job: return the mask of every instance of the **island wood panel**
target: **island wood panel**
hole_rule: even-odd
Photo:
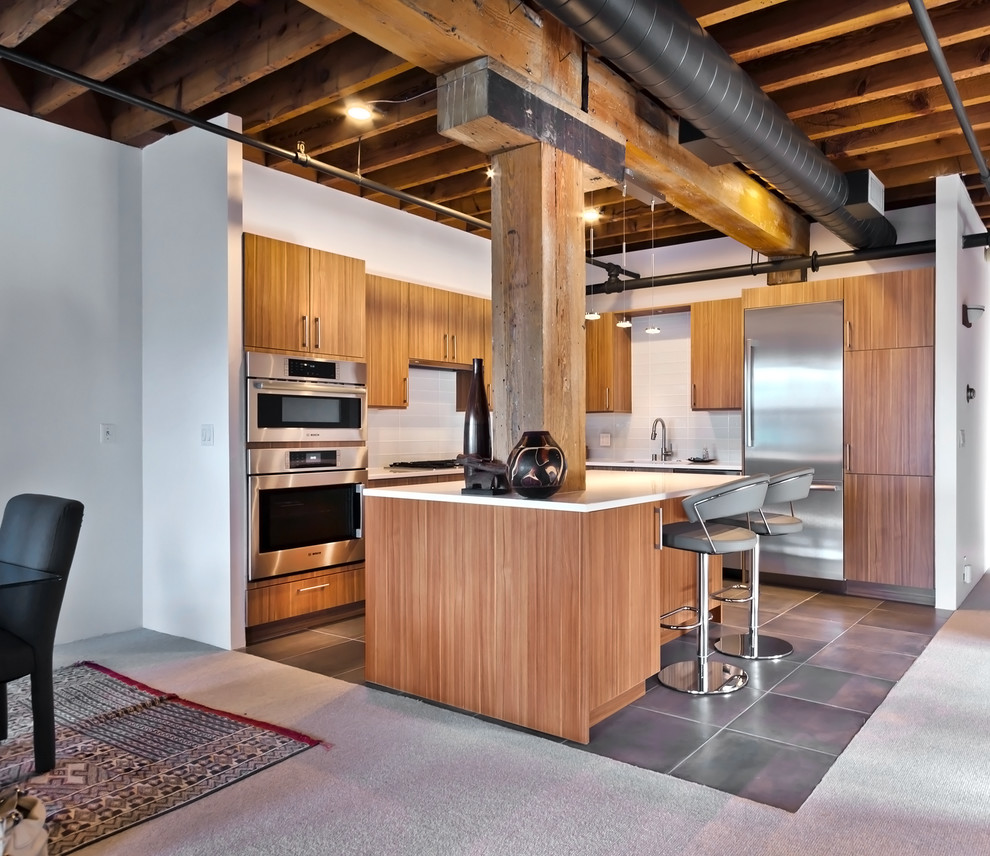
[[[845,279],[844,318],[846,324],[845,347],[852,350],[922,347],[934,345],[934,268],[918,268]]]
[[[928,589],[934,589],[934,481],[932,477],[847,474],[844,481],[846,497],[844,527],[845,555],[845,576],[847,580]]]
[[[428,698],[439,700],[440,680],[439,599],[442,593],[437,587],[438,577],[433,571],[428,520],[428,503],[419,501],[393,501],[376,497],[366,497],[366,676],[368,680]]]
[[[845,387],[844,429],[847,446],[845,467],[847,472],[928,476],[933,474],[934,460],[933,428],[934,396],[934,348],[919,347],[845,352]]]
[[[586,514],[507,506],[496,508],[495,570],[497,577],[496,653],[499,670],[495,717],[584,743],[588,742],[589,710],[582,641],[584,626],[581,612],[583,564],[581,527]]]
[[[588,571],[583,595],[587,629],[583,640],[588,682],[588,704],[593,712],[635,687],[640,695],[645,691],[644,681],[651,672],[656,653],[651,656],[654,625],[660,612],[658,597],[660,552],[653,548],[659,524],[655,503],[588,513],[583,530],[584,561]]]
[[[812,282],[792,283],[742,290],[743,309],[769,307],[842,300],[844,295],[844,280],[817,280]]]
[[[247,597],[247,626],[251,627],[362,601],[365,597],[365,563],[360,563],[343,567],[295,575],[289,579],[283,578],[255,581],[248,584]]]

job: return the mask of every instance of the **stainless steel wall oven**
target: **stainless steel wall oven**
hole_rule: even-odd
[[[334,448],[276,448],[248,450],[248,475],[250,524],[249,579],[253,580],[361,561],[365,556],[363,536],[363,492],[367,477],[367,449],[363,445]]]
[[[366,365],[362,363],[247,352],[247,443],[273,443],[296,444],[315,441],[326,443],[345,441],[366,441],[367,404]]]

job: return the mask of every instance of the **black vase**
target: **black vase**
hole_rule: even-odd
[[[473,363],[472,377],[468,393],[465,411],[463,450],[464,455],[476,455],[483,460],[490,460],[492,456],[490,411],[485,390],[483,363],[482,358],[474,358]]]
[[[566,461],[562,450],[547,431],[525,431],[509,454],[507,462],[507,474],[509,483],[513,491],[524,497],[538,499],[546,498],[558,491],[564,480],[566,472]]]

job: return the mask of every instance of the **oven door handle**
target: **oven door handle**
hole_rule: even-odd
[[[355,538],[363,538],[363,504],[364,498],[363,496],[365,487],[363,483],[357,483],[355,486],[354,503],[355,523]]]
[[[284,382],[260,380],[252,380],[252,384],[256,389],[292,392],[317,392],[325,394],[346,394],[356,396],[362,396],[366,394],[366,388],[357,386],[337,385],[299,381],[288,381]]]

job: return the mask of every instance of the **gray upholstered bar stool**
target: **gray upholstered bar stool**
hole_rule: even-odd
[[[722,653],[746,659],[761,660],[779,659],[792,653],[794,647],[783,639],[759,634],[759,574],[760,560],[759,537],[776,536],[800,532],[804,526],[802,520],[794,515],[793,502],[808,497],[814,474],[814,468],[800,468],[779,473],[769,478],[764,505],[758,512],[725,520],[726,524],[747,526],[757,537],[757,542],[750,553],[747,582],[729,587],[713,594],[712,598],[725,602],[750,604],[748,633],[725,636],[715,642],[715,648]],[[790,515],[771,511],[768,506],[789,503]],[[730,592],[745,591],[744,596],[733,596]]]
[[[709,556],[754,549],[758,541],[757,536],[742,526],[720,522],[719,518],[741,515],[760,509],[765,497],[768,475],[757,475],[734,480],[686,498],[681,502],[689,521],[664,524],[662,531],[663,546],[697,553],[697,606],[685,605],[660,616],[660,627],[676,630],[696,630],[698,634],[696,659],[667,665],[657,674],[660,683],[674,690],[699,695],[727,693],[743,688],[748,680],[747,672],[726,662],[709,659]],[[683,611],[695,613],[698,619],[693,623],[677,625],[663,622],[669,617]]]

